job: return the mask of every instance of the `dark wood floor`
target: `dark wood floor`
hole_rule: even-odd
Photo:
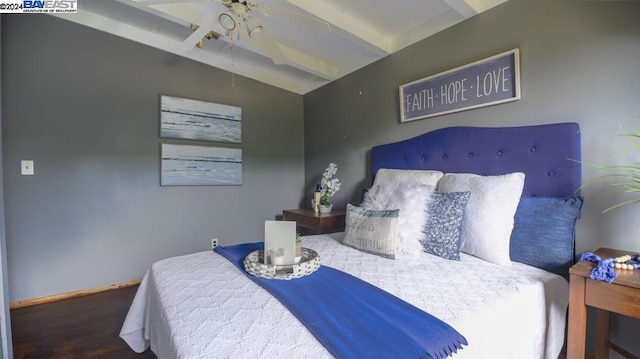
[[[14,358],[48,358],[83,359],[87,358],[152,359],[157,357],[149,350],[140,354],[133,352],[119,336],[119,332],[138,286],[134,286],[57,302],[12,310],[11,316],[13,340]]]

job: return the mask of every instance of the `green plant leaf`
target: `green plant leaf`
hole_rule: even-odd
[[[629,165],[603,165],[572,159],[567,159],[592,168],[599,171],[607,173],[595,177],[583,183],[576,191],[577,192],[592,184],[597,181],[609,178],[616,180],[610,184],[613,186],[623,188],[625,193],[631,193],[635,194],[640,192],[640,163],[636,163]],[[633,131],[627,131],[620,125],[620,133],[615,137],[622,137],[635,143],[606,156],[610,158],[621,154],[640,150],[640,131],[634,129]],[[603,213],[626,205],[640,202],[640,198],[636,198],[619,203],[604,210]],[[639,118],[640,116],[632,116]]]
[[[330,205],[329,198],[329,196],[327,195],[322,195],[320,199],[320,204],[323,205],[327,206]]]

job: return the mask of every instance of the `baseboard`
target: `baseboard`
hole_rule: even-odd
[[[55,302],[68,299],[89,295],[112,290],[135,286],[140,284],[142,280],[134,280],[126,282],[118,283],[105,286],[59,294],[48,296],[10,302],[10,310],[26,307],[42,304]]]

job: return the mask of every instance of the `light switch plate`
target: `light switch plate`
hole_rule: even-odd
[[[34,175],[34,161],[32,160],[22,160],[21,163],[21,175]]]

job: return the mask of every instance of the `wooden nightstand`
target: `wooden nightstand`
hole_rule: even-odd
[[[315,213],[312,209],[291,209],[289,210],[283,210],[283,214],[282,219],[286,221],[293,221],[297,222],[297,226],[300,227],[313,230],[321,234],[343,231],[345,228],[345,218],[346,212],[343,210],[334,210],[328,214]]]
[[[609,349],[613,350],[628,358],[637,358],[635,356],[613,343],[609,339],[609,326],[610,312],[616,313],[640,319],[640,270],[617,270],[618,277],[610,284],[606,282],[596,281],[589,278],[589,273],[596,264],[588,261],[581,261],[570,268],[570,288],[569,311],[568,344],[567,359],[583,359],[585,355],[586,325],[587,314],[586,306],[596,307],[596,349],[595,358],[609,358]],[[607,248],[601,248],[593,252],[604,259],[621,256],[634,253]]]

